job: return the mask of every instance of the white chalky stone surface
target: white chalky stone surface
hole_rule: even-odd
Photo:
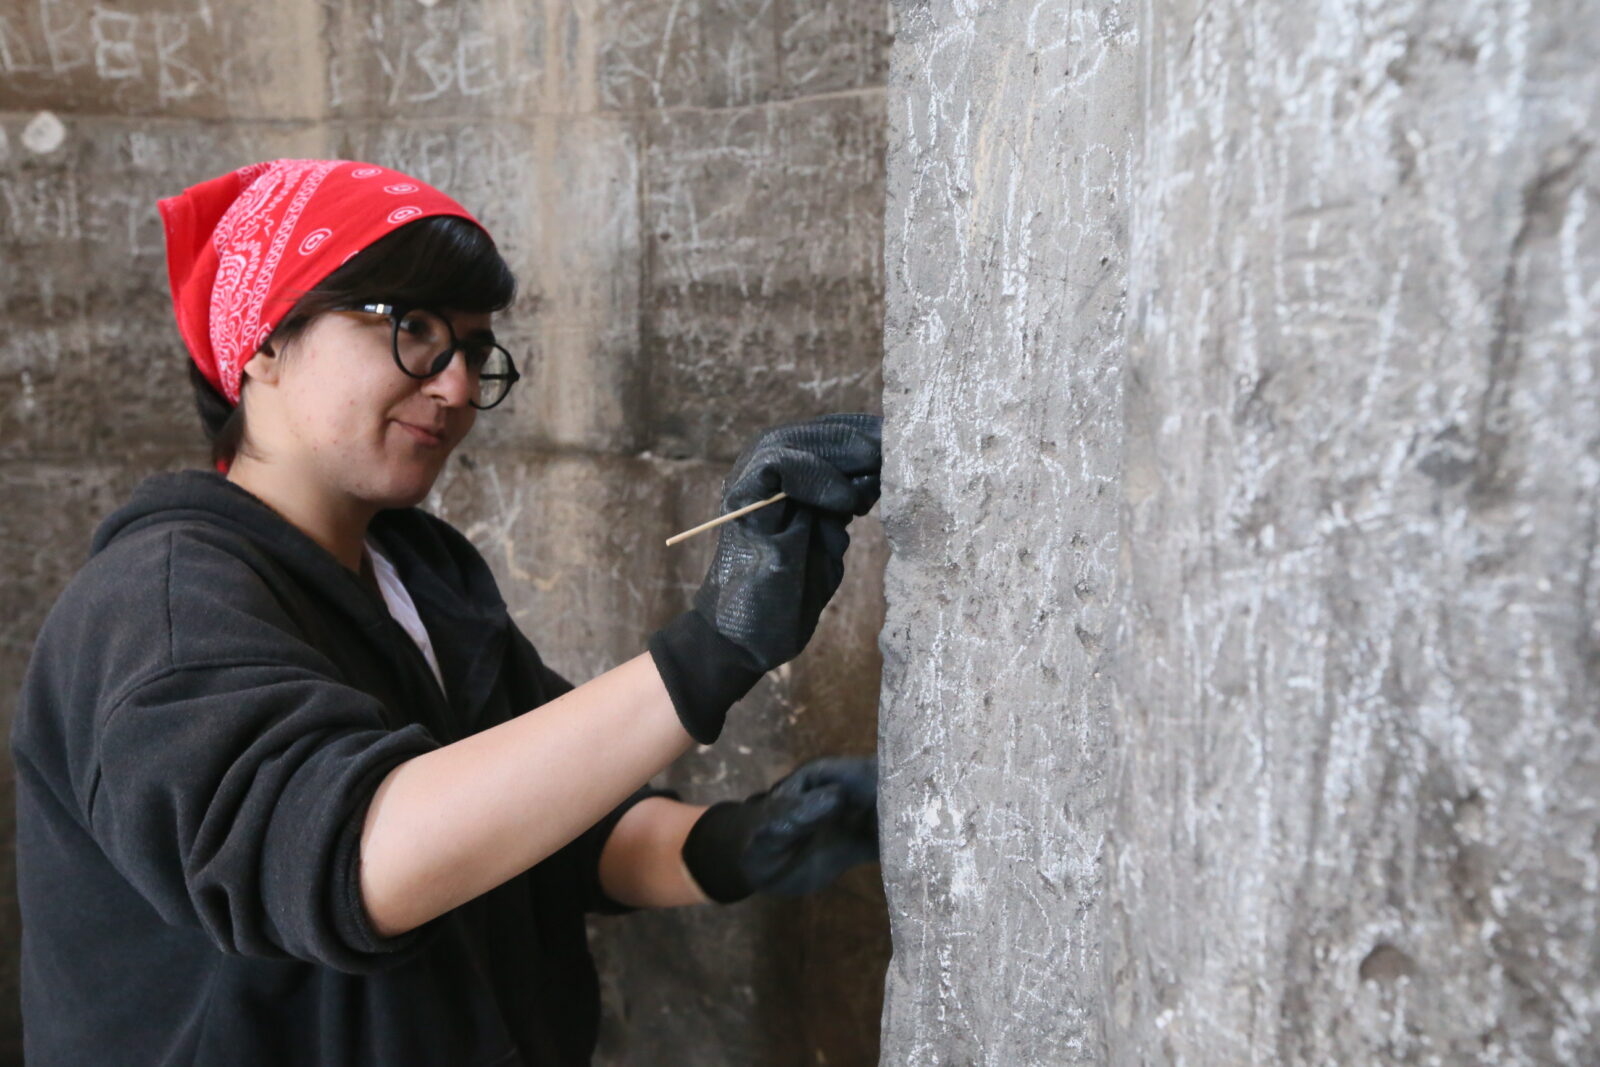
[[[885,1003],[885,1064],[1591,1064],[1599,1062],[1600,588],[1600,359],[1598,355],[1600,24],[1584,3],[1334,1],[1296,6],[1161,1],[1134,5],[932,3],[905,10],[890,73],[885,518],[891,542],[881,723],[885,865],[895,944]]]

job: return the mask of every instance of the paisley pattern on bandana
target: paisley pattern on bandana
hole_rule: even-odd
[[[429,185],[396,170],[356,161],[281,159],[251,164],[201,183],[158,203],[166,230],[168,271],[177,323],[194,362],[230,404],[240,402],[243,367],[301,295],[375,241],[410,221],[427,216],[455,215],[481,226],[459,203]]]
[[[210,315],[210,333],[223,393],[237,404],[243,365],[272,331],[276,321],[263,321],[263,311],[286,243],[315,192],[329,172],[339,165],[339,161],[284,161],[257,177],[218,223],[213,239],[218,257],[218,273],[213,286]]]

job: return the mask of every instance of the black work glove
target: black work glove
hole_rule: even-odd
[[[849,867],[878,860],[876,785],[876,758],[826,757],[807,762],[770,788],[741,802],[724,801],[708,808],[691,828],[681,852],[690,874],[708,897],[719,903],[731,903],[757,892],[793,897],[824,889]]]
[[[723,513],[786,492],[789,498],[721,526],[712,564],[692,606],[650,637],[649,649],[683,724],[696,740],[708,745],[719,736],[728,709],[769,670],[796,657],[812,636],[823,608],[841,583],[850,518],[867,513],[878,498],[881,461],[881,416],[867,414],[835,414],[765,430],[736,459],[723,487]]]

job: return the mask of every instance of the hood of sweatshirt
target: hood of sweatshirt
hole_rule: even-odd
[[[496,581],[480,553],[455,527],[417,507],[382,510],[372,519],[367,533],[393,563],[430,634],[451,699],[470,712],[493,685],[511,623]],[[381,596],[314,540],[265,504],[262,500],[213,469],[190,469],[152,474],[137,486],[127,501],[99,523],[90,545],[91,558],[120,539],[158,524],[199,522],[216,525],[245,538],[309,587],[317,590],[364,631],[398,628]],[[448,640],[439,639],[448,627]]]

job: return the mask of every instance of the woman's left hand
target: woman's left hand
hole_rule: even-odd
[[[769,788],[740,802],[724,802],[711,806],[692,827],[683,847],[683,857],[692,877],[712,900],[727,904],[757,892],[793,897],[824,889],[849,867],[878,860],[875,757],[824,757],[807,762]]]

